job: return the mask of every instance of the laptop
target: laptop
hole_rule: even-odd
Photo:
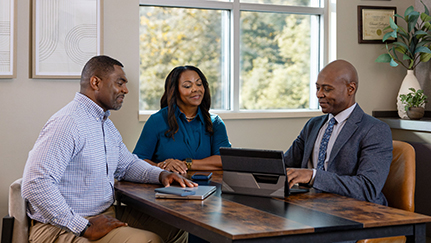
[[[238,148],[221,147],[220,150],[223,170],[222,193],[229,193],[270,197],[285,198],[290,194],[308,192],[309,188],[294,187],[290,189],[287,185],[287,179],[284,161],[284,151]]]
[[[172,186],[161,188],[159,188],[155,189],[155,197],[161,199],[190,199],[203,200],[214,192],[216,191],[216,186],[208,186],[200,185],[197,187],[192,187],[194,188],[187,187],[185,188],[177,186]]]

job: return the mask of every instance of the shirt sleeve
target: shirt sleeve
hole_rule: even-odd
[[[145,124],[143,128],[139,139],[137,143],[133,152],[133,154],[136,154],[139,158],[144,160],[147,159],[151,160],[155,151],[157,143],[158,143],[158,132],[159,130],[157,124],[157,120],[154,116],[150,116],[150,117]]]
[[[159,183],[159,175],[163,170],[156,166],[153,166],[146,162],[140,159],[134,154],[131,153],[124,144],[122,141],[120,144],[120,154],[119,163],[116,171],[115,176],[118,180],[124,180],[133,182],[148,183]]]
[[[66,202],[57,185],[59,184],[64,173],[71,159],[79,149],[80,143],[77,128],[72,118],[68,117],[58,117],[47,122],[40,134],[29,156],[24,170],[22,188],[22,197],[28,201],[28,210],[31,211],[31,218],[44,223],[49,223],[78,234],[84,229],[88,222],[88,220],[75,213]]]
[[[212,137],[211,144],[211,155],[220,155],[220,150],[219,152],[220,147],[231,147],[231,143],[229,141],[227,133],[226,127],[223,121],[220,117],[216,115],[213,120],[213,129],[214,133]]]

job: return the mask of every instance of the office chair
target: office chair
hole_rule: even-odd
[[[21,195],[21,189],[22,177],[11,184],[9,190],[8,211],[9,215],[3,218],[2,234],[1,243],[28,243],[28,238],[29,222],[28,218],[26,214],[26,205],[25,201]]]
[[[414,148],[409,144],[405,142],[393,140],[393,157],[388,177],[382,191],[388,201],[388,206],[401,209],[412,212],[414,212],[415,179],[416,177],[416,157]],[[371,239],[360,240],[356,243],[402,243],[406,242],[406,236],[396,236],[392,237]]]

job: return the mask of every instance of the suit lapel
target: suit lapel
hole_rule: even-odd
[[[331,166],[334,159],[337,155],[340,150],[357,130],[359,126],[358,125],[361,121],[364,113],[362,109],[360,108],[358,104],[357,104],[355,108],[348,119],[347,119],[346,123],[339,134],[335,142],[331,152],[329,161],[328,162],[329,166]]]
[[[314,145],[320,129],[324,124],[327,120],[329,115],[325,115],[327,116],[322,116],[322,119],[316,123],[316,124],[312,129],[310,132],[309,138],[307,140],[305,145],[304,158],[302,162],[302,167],[305,168],[307,167],[307,164],[310,159],[311,161],[311,155],[313,151]]]

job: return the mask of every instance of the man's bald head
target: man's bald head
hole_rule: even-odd
[[[316,84],[316,94],[323,112],[335,115],[355,104],[355,96],[358,84],[358,75],[356,70],[352,64],[344,60],[336,60],[325,66],[319,74]]]
[[[330,63],[323,68],[319,75],[322,74],[329,73],[329,72],[333,73],[333,76],[343,80],[348,84],[352,82],[356,83],[356,91],[358,87],[358,74],[355,67],[349,62],[344,60],[339,59],[341,60],[336,60]]]

